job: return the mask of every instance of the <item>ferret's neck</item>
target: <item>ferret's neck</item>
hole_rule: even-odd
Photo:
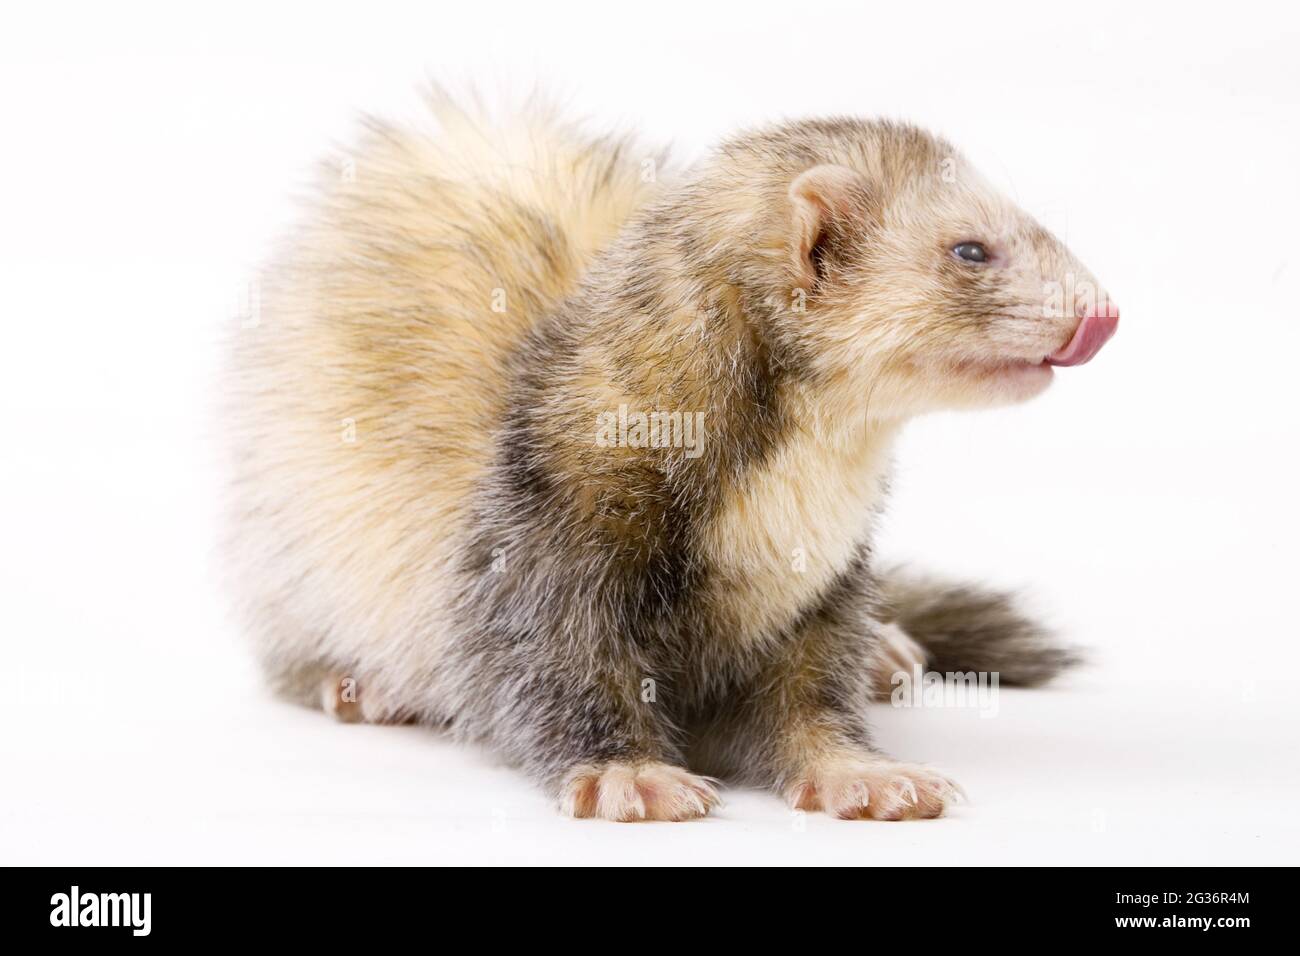
[[[811,607],[861,560],[870,543],[876,517],[884,498],[893,442],[899,423],[870,421],[860,416],[848,422],[814,411],[816,396],[793,386],[783,389],[785,423],[776,442],[742,471],[721,481],[715,507],[698,538],[707,565],[718,570],[719,592],[712,597],[725,618],[723,630],[742,645],[781,631],[800,609]]]
[[[856,386],[817,369],[811,358],[775,334],[777,312],[790,308],[789,296],[745,279],[742,269],[724,259],[695,255],[693,236],[667,229],[682,213],[675,211],[638,222],[593,270],[593,280],[568,304],[577,310],[575,352],[566,356],[540,355],[543,364],[560,359],[579,373],[563,382],[565,389],[602,396],[608,407],[704,413],[711,445],[710,462],[719,473],[737,475],[791,443],[850,464],[859,457],[886,454],[902,423],[896,418],[873,414],[868,397]]]

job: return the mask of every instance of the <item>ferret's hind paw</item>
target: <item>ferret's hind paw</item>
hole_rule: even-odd
[[[357,683],[355,678],[339,674],[330,674],[321,681],[320,690],[320,703],[323,710],[341,722],[348,723],[358,723],[366,720],[358,696]]]
[[[596,818],[624,822],[648,820],[665,821],[681,821],[706,816],[720,801],[714,781],[669,764],[654,761],[637,763],[615,761],[596,765],[583,765],[571,770],[561,790],[561,809],[566,815],[578,818]]]
[[[871,685],[875,698],[879,700],[888,700],[893,690],[893,682],[895,675],[901,672],[911,676],[918,670],[924,670],[928,656],[924,647],[895,623],[881,625],[871,665]]]
[[[843,758],[822,762],[795,780],[786,790],[787,800],[794,809],[820,810],[842,819],[869,819],[890,821],[935,818],[943,815],[949,805],[966,797],[961,787],[945,775],[928,767],[872,757],[868,758]]]
[[[385,706],[388,702],[382,695],[375,695],[373,686],[362,694],[357,678],[339,673],[331,673],[321,680],[319,691],[320,706],[328,714],[345,723],[363,723],[392,725],[417,723],[418,719],[415,713],[399,707]]]

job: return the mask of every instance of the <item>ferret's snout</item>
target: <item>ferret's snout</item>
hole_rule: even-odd
[[[1119,318],[1119,309],[1116,303],[1103,293],[1099,300],[1094,301],[1082,300],[1076,304],[1075,312],[1077,317],[1082,320],[1092,317],[1109,319],[1117,323]]]
[[[1080,303],[1077,309],[1079,321],[1069,341],[1062,347],[1044,359],[1048,364],[1058,366],[1071,366],[1084,364],[1093,358],[1116,332],[1119,320],[1119,308],[1107,297],[1101,301],[1093,303]]]

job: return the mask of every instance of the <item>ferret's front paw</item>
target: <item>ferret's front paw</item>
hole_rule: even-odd
[[[942,815],[948,804],[963,796],[961,788],[943,774],[922,766],[897,762],[881,757],[846,757],[822,761],[800,776],[787,788],[786,797],[792,807],[804,810],[821,810],[842,819],[900,820],[914,818],[934,818]]]
[[[598,765],[582,765],[571,770],[561,790],[561,808],[565,814],[579,818],[597,818],[626,822],[644,820],[680,821],[707,815],[719,802],[717,791],[709,779],[692,774],[682,768],[659,762],[611,762]]]

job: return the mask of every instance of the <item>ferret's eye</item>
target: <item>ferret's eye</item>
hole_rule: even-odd
[[[984,246],[975,242],[962,242],[953,247],[952,251],[955,256],[965,261],[975,263],[983,263],[987,261],[988,255]]]

